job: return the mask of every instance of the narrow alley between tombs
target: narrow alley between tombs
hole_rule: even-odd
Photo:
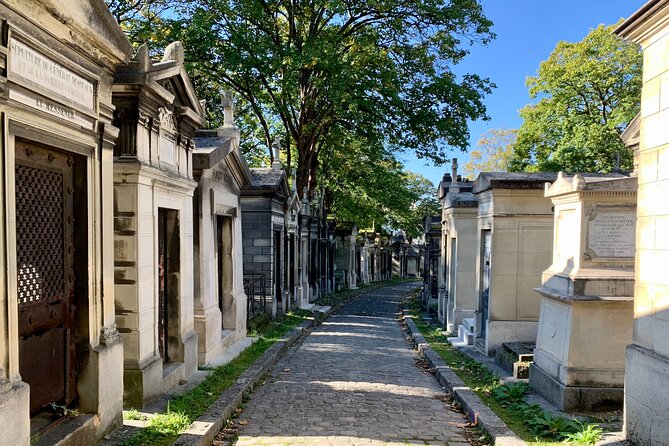
[[[433,375],[416,366],[417,354],[411,350],[397,321],[398,304],[416,284],[386,287],[368,292],[346,305],[327,319],[281,359],[263,384],[254,393],[236,422],[240,427],[237,446],[262,445],[304,445],[421,444],[459,446],[467,444],[464,434],[464,420],[461,414],[452,410],[444,400],[446,395]],[[214,444],[224,444],[222,435]]]

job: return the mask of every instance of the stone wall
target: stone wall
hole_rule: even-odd
[[[634,323],[632,344],[627,348],[625,379],[625,430],[628,438],[640,445],[669,445],[669,335],[669,275],[666,270],[669,263],[669,156],[669,83],[669,6],[666,1],[650,1],[618,28],[619,34],[640,44],[644,54],[643,84],[640,119],[638,195],[637,214],[637,243],[634,300]]]

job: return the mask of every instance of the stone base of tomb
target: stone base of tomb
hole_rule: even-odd
[[[177,386],[181,382],[191,376],[197,369],[198,354],[197,349],[197,335],[194,330],[188,332],[182,342],[183,354],[183,362],[174,362],[164,363],[161,357],[156,354],[136,364],[126,362],[123,375],[123,387],[124,391],[123,402],[125,407],[141,408],[166,392]]]
[[[482,353],[488,356],[495,356],[497,349],[501,348],[503,343],[510,342],[529,342],[533,343],[536,340],[538,321],[514,321],[486,320],[486,338],[478,337],[475,341],[475,347]]]
[[[29,385],[21,381],[12,383],[6,380],[0,380],[0,424],[2,427],[2,438],[5,444],[18,445],[28,444],[30,440],[30,416]]]
[[[562,411],[577,411],[584,410],[589,411],[608,410],[620,408],[623,404],[624,392],[623,387],[571,386],[567,386],[557,380],[533,363],[530,366],[530,385],[534,391]]]
[[[622,405],[625,368],[625,349],[632,336],[633,302],[631,297],[606,297],[563,294],[543,287],[536,289],[542,296],[541,311],[534,360],[530,373],[530,385],[542,396],[562,410],[603,410],[618,408]]]
[[[639,446],[652,445],[669,446],[669,386],[667,386],[667,376],[669,376],[669,356],[663,355],[641,346],[633,344],[628,346],[626,354],[627,364],[625,378],[625,397],[624,422],[626,438]]]

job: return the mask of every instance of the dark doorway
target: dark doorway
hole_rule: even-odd
[[[15,186],[16,206],[16,240],[18,296],[19,371],[23,380],[30,385],[30,411],[32,415],[51,402],[68,405],[76,398],[75,287],[74,276],[74,158],[54,150],[17,141],[16,146]]]
[[[277,303],[282,302],[281,275],[281,231],[274,230],[274,264],[274,278],[275,298]]]
[[[222,329],[235,329],[236,313],[234,306],[234,299],[232,291],[233,271],[232,247],[233,237],[233,226],[231,217],[221,216],[216,216],[217,255],[218,287],[218,298],[219,306],[222,316]]]
[[[178,320],[179,308],[178,304],[179,288],[180,254],[178,210],[159,208],[158,213],[158,332],[158,346],[160,355],[165,363],[173,361],[178,355],[176,348],[176,343],[171,341],[178,339]]]
[[[296,273],[295,262],[297,261],[296,257],[295,240],[295,234],[290,234],[288,240],[289,263],[288,261],[286,265],[288,272],[288,284],[289,290],[291,297],[291,301],[295,302],[297,297],[295,291],[296,281]]]
[[[480,327],[481,339],[486,337],[487,322],[489,313],[490,285],[491,271],[491,230],[485,230],[482,234],[482,242],[481,269],[482,273],[481,282],[481,295],[480,299],[481,319]]]

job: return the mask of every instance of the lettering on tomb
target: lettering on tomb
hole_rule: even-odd
[[[15,101],[57,117],[90,130],[94,129],[94,120],[76,110],[48,99],[33,92],[17,87],[12,87],[9,91],[9,98]]]
[[[587,251],[592,257],[613,258],[633,258],[635,254],[635,240],[636,214],[634,210],[630,209],[611,209],[593,208],[588,213],[589,219],[588,228]]]
[[[222,170],[216,169],[214,169],[212,173],[213,174],[213,178],[222,183],[228,185],[232,185],[233,181],[232,177],[229,173]]]
[[[59,101],[77,107],[82,107],[92,112],[95,104],[95,87],[94,83],[86,79],[27,45],[13,38],[9,46],[9,53],[8,76],[12,81],[17,81],[33,89],[44,93],[49,96],[57,97]]]

